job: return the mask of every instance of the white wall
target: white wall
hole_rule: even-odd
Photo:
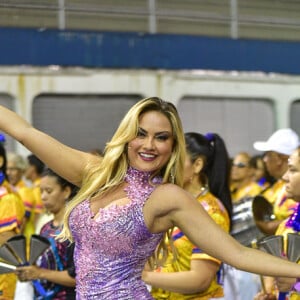
[[[194,97],[199,100],[197,105],[201,105],[201,101],[209,101],[209,99],[220,101],[224,99],[228,101],[238,100],[240,106],[243,102],[256,101],[269,101],[272,114],[265,119],[260,117],[259,122],[267,128],[263,135],[271,134],[272,130],[290,126],[290,108],[292,103],[300,98],[300,77],[272,74],[202,71],[193,71],[111,70],[100,69],[62,68],[53,66],[48,68],[18,67],[11,67],[0,68],[0,93],[12,99],[15,110],[30,122],[32,122],[32,108],[34,99],[46,94],[61,96],[65,94],[72,95],[140,95],[141,97],[158,96],[175,104],[184,103],[184,99]],[[228,145],[232,152],[238,151],[239,147],[243,150],[253,151],[250,144],[245,146],[240,140],[234,140],[235,145]],[[259,132],[253,132],[251,137],[263,138]],[[27,151],[17,144],[17,150],[21,152]],[[229,136],[223,136],[225,140],[230,140]],[[245,127],[236,129],[245,131]],[[253,118],[258,114],[254,112]]]

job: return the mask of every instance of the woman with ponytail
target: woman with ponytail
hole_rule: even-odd
[[[144,277],[147,278],[147,283],[152,286],[152,296],[156,299],[219,299],[223,297],[222,278],[222,262],[219,260],[210,256],[192,243],[182,231],[178,228],[174,228],[171,241],[174,245],[164,266],[152,272],[144,273]],[[230,161],[224,141],[217,133],[211,133],[204,135],[198,133],[190,132],[185,134],[185,138],[187,154],[185,162],[183,187],[190,194],[200,203],[211,217],[224,231],[229,232],[230,228],[230,219],[232,211],[232,207],[229,187]]]

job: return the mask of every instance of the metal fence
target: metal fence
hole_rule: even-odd
[[[66,30],[119,31],[132,31],[144,33],[162,33],[200,35],[217,37],[244,38],[300,41],[300,0],[294,0],[170,0],[132,0],[128,1],[120,0],[87,0],[83,1],[77,0],[24,0],[20,1],[14,0],[6,1],[0,0],[0,27],[51,28]]]

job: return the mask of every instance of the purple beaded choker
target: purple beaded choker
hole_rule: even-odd
[[[149,171],[142,171],[129,166],[129,167],[125,176],[125,180],[130,183],[133,182],[148,182],[153,172]],[[156,176],[150,181],[154,184],[158,184],[162,182],[162,178],[160,176]]]

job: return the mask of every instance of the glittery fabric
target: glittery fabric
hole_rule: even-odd
[[[286,227],[291,227],[297,232],[299,232],[300,230],[300,205],[298,202],[295,212],[291,215],[286,223]]]
[[[149,183],[149,178],[152,173],[139,171],[129,167],[125,179],[129,183],[125,190],[130,203],[120,206],[114,205],[101,209],[97,217],[93,219],[89,201],[87,200],[78,205],[73,211],[70,216],[70,226],[75,242],[74,258],[76,269],[76,299],[134,300],[153,299],[148,291],[146,286],[141,278],[141,274],[148,257],[152,254],[162,237],[162,234],[154,234],[150,233],[145,224],[142,208],[145,202],[156,187]],[[153,183],[158,184],[162,181],[159,177],[154,178]]]

